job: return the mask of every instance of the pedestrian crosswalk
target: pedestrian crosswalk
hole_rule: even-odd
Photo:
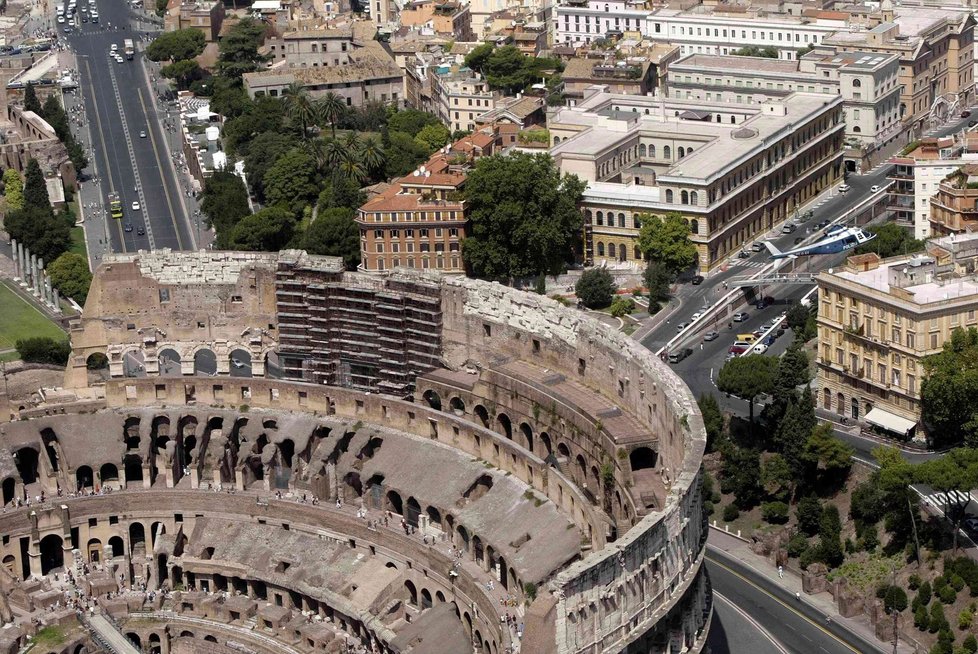
[[[740,259],[734,259],[730,262],[731,267],[735,266],[755,268],[760,268],[765,266],[770,262],[762,261],[755,261]]]
[[[945,495],[944,493],[936,492],[929,493],[922,496],[924,502],[944,512],[949,502],[954,506],[967,504],[975,499],[972,494],[954,490]]]

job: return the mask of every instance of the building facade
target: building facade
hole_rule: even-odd
[[[844,126],[841,97],[797,92],[759,106],[620,95],[598,92],[573,108],[560,108],[549,121],[552,153],[562,172],[575,174],[588,183],[582,202],[586,263],[632,263],[638,265],[637,237],[643,214],[679,213],[687,220],[698,255],[698,267],[705,272],[792,215],[796,208],[841,179]]]
[[[809,53],[796,60],[780,60],[730,55],[688,55],[668,67],[667,84],[670,97],[714,101],[757,104],[798,91],[842,95],[846,122],[846,141],[869,144],[885,141],[901,132],[900,109],[899,58],[896,54],[883,55],[867,52],[835,53],[821,49]]]
[[[945,235],[975,232],[978,227],[978,163],[969,163],[950,174],[939,183],[937,191],[930,200],[930,217],[931,233],[935,235]]]
[[[477,117],[494,109],[501,95],[490,88],[488,82],[478,74],[465,68],[460,70],[443,66],[433,70],[429,69],[428,74],[432,75],[433,99],[437,114],[452,132],[461,131],[471,131],[475,129]]]
[[[167,4],[166,13],[164,17],[164,31],[174,31],[182,29],[197,29],[201,31],[208,42],[218,42],[225,15],[224,4],[219,1],[210,3],[194,2],[186,2],[182,0],[171,0]]]
[[[433,0],[416,0],[405,5],[399,12],[399,20],[402,27],[419,29],[423,34],[437,35],[462,41],[471,41],[475,40],[472,29],[470,8],[468,4],[463,4],[455,1]]]
[[[850,257],[843,269],[818,274],[818,348],[817,363],[818,407],[858,420],[864,420],[899,438],[913,437],[920,417],[920,389],[925,373],[921,360],[940,351],[954,329],[978,326],[978,281],[974,275],[978,252],[978,235],[967,234],[930,240],[927,255],[900,256],[881,260],[875,253]]]

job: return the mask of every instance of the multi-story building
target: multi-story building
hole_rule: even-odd
[[[913,229],[915,239],[925,239],[943,230],[933,231],[933,227],[930,204],[932,196],[938,191],[941,181],[967,163],[978,163],[978,142],[972,134],[966,139],[958,139],[952,136],[939,138],[927,138],[912,143],[902,152],[890,160],[893,166],[888,174],[891,184],[888,191],[889,210],[893,213],[898,224]]]
[[[949,235],[957,233],[978,231],[978,179],[978,163],[966,164],[942,180],[939,184],[937,192],[930,200],[930,216],[931,230],[933,234]]]
[[[207,41],[214,42],[218,40],[225,15],[224,5],[221,1],[207,2],[179,0],[169,0],[164,18],[164,31],[173,31],[192,28],[200,30],[204,35]]]
[[[423,34],[437,35],[462,41],[470,41],[474,40],[471,23],[471,17],[469,5],[453,0],[417,0],[407,3],[399,12],[399,20],[402,27],[419,29]]]
[[[930,240],[927,255],[900,256],[881,260],[875,253],[850,257],[844,268],[818,274],[818,406],[848,417],[864,420],[898,437],[913,436],[920,417],[920,388],[924,375],[923,358],[939,352],[955,328],[978,327],[978,280],[975,275],[978,258],[978,234],[959,234]]]
[[[336,28],[301,30],[287,32],[280,36],[266,40],[262,52],[268,55],[272,65],[281,62],[290,67],[299,67],[342,66],[350,63],[350,53],[359,46],[354,41],[354,31],[350,26]]]
[[[451,131],[470,131],[475,129],[477,117],[495,108],[497,102],[501,96],[498,92],[491,90],[487,81],[478,74],[466,68],[439,66],[433,70],[429,69],[428,75],[435,74],[432,78],[433,101],[435,112]]]
[[[895,54],[882,55],[870,52],[849,52],[836,54],[824,49],[819,49],[794,60],[784,60],[728,55],[689,55],[670,65],[667,74],[668,94],[674,98],[690,98],[700,100],[757,104],[798,91],[839,94],[843,99],[847,141],[867,144],[884,143],[901,133],[900,109],[899,56]]]
[[[919,131],[932,109],[942,104],[949,107],[968,106],[974,95],[974,33],[975,19],[971,13],[953,9],[901,6],[894,9],[884,0],[883,21],[871,29],[863,31],[840,32],[824,40],[824,44],[840,52],[867,51],[882,54],[896,54],[900,56],[901,119]]]
[[[588,183],[583,200],[586,262],[638,262],[637,234],[644,214],[680,213],[688,222],[701,271],[710,270],[746,244],[792,215],[796,208],[841,179],[843,130],[842,97],[798,92],[755,106],[596,92],[575,107],[558,109],[548,123],[552,144],[551,151],[562,172],[575,174]]]
[[[656,94],[665,90],[666,72],[679,58],[679,48],[666,44],[657,44],[656,46],[638,56],[630,57],[618,60],[613,57],[587,58],[576,57],[569,60],[562,74],[564,85],[564,95],[571,106],[584,97],[585,90],[594,85],[601,85],[607,88],[609,92],[636,95]]]

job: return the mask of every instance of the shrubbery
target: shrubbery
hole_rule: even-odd
[[[48,337],[34,337],[17,341],[16,348],[22,360],[26,362],[62,365],[66,364],[70,355],[71,347],[67,340],[57,341]]]

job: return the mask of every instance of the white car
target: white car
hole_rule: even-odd
[[[695,321],[700,318],[703,314],[704,313],[700,311],[696,311],[692,316],[691,321]]]
[[[872,193],[875,193],[879,191],[880,189],[881,188],[877,185],[873,185],[870,190],[871,190]]]
[[[139,211],[140,209],[140,205],[138,201],[133,201],[131,207],[133,211]]]
[[[146,132],[143,130],[142,129],[139,133],[139,137],[142,138],[146,138]]]
[[[61,24],[65,23],[65,19],[66,20],[64,16],[59,14],[57,18],[57,22],[60,24]]]
[[[118,49],[118,45],[114,43],[112,43],[110,48],[110,52],[115,53]]]
[[[761,343],[757,343],[752,347],[751,352],[757,354],[763,354],[769,347]]]

